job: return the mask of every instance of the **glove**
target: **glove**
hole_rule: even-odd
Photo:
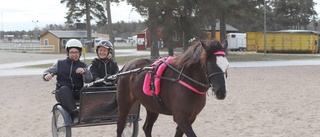
[[[105,81],[107,82],[111,80],[108,79],[108,75],[107,74],[104,78],[104,82]]]
[[[114,81],[116,78],[116,76],[108,74],[104,77],[104,79],[106,82],[109,81]],[[111,76],[113,77],[110,77]],[[108,78],[109,77],[111,78]]]

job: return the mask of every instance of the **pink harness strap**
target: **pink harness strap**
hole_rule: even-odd
[[[164,70],[166,69],[167,65],[168,64],[164,63],[160,65],[156,73],[157,78],[156,76],[155,79],[155,91],[158,95],[160,92],[161,78],[158,78],[163,75]],[[172,62],[172,61],[174,58],[175,57],[170,57],[165,61],[169,63]]]
[[[182,85],[197,93],[200,94],[204,94],[207,92],[201,92],[188,84],[181,80],[177,81]]]
[[[216,55],[225,55],[225,52],[223,51],[218,51],[212,54]]]
[[[143,87],[143,91],[146,95],[151,96],[152,96],[152,92],[150,86],[150,81],[151,83],[150,77],[151,79],[151,74],[148,72],[147,72],[144,79]]]

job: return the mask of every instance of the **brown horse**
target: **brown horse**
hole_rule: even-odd
[[[160,114],[172,115],[174,121],[177,125],[176,130],[175,137],[182,137],[184,133],[187,137],[194,137],[196,136],[191,125],[195,120],[197,116],[204,107],[206,102],[206,93],[211,86],[215,94],[217,99],[224,99],[226,96],[226,84],[225,86],[226,73],[229,63],[225,55],[225,51],[227,48],[227,41],[222,44],[216,40],[208,40],[206,41],[196,41],[181,55],[176,57],[169,63],[165,63],[167,66],[161,76],[154,76],[154,71],[142,71],[138,73],[133,73],[126,75],[120,76],[118,80],[118,92],[117,96],[119,117],[117,124],[117,136],[120,137],[125,127],[127,115],[133,103],[137,100],[145,107],[147,114],[143,128],[146,137],[151,137],[151,132],[154,124]],[[147,95],[143,92],[144,79],[147,73],[151,73],[151,78],[155,77],[161,79],[160,89],[158,94],[153,94],[153,96]],[[133,70],[133,69],[149,67],[154,63],[154,60],[148,59],[136,59],[126,63],[122,70],[122,72]]]

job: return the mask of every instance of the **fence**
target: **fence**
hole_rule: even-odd
[[[14,52],[29,53],[54,53],[54,45],[3,45],[1,46],[0,47],[0,51]]]

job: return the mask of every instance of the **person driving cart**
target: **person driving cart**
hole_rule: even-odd
[[[82,49],[82,44],[79,40],[75,39],[70,39],[66,44],[65,48],[67,53],[67,58],[65,59],[59,60],[55,63],[49,68],[43,72],[43,80],[47,81],[51,80],[56,74],[56,84],[55,97],[57,101],[61,103],[62,107],[66,109],[74,120],[78,116],[78,111],[76,105],[76,100],[79,100],[80,96],[80,91],[84,84],[85,83],[91,82],[93,78],[91,73],[87,67],[87,65],[79,59],[81,55]]]
[[[114,74],[118,73],[119,69],[117,63],[112,60],[112,54],[113,46],[111,42],[107,40],[101,40],[96,47],[95,51],[96,49],[97,58],[94,59],[89,67],[89,69],[91,72],[93,76],[93,80],[96,80],[104,78],[106,76],[114,75]],[[103,86],[103,83],[96,84],[95,86]]]

